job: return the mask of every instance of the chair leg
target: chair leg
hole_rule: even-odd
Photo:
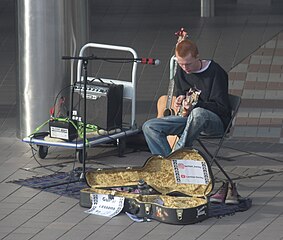
[[[198,142],[207,154],[207,156],[208,154],[210,158],[213,158],[213,156],[210,152],[200,140],[199,139],[197,140]]]
[[[209,156],[211,158],[210,161],[210,165],[212,165],[214,161],[215,163],[219,169],[224,175],[231,184],[232,186],[233,182],[232,180],[226,172],[218,162],[216,159],[217,157],[217,155],[220,149],[220,146],[215,152],[213,156],[199,139],[198,141],[201,146]]]

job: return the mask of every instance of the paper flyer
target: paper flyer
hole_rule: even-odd
[[[124,206],[124,197],[111,196],[104,194],[99,194],[93,193],[95,194],[90,194],[91,202],[92,202],[92,206],[89,210],[85,211],[86,213],[98,215],[102,216],[111,217],[111,218],[119,214],[122,210]]]

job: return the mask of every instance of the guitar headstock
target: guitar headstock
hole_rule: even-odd
[[[178,37],[177,42],[178,43],[183,40],[188,38],[188,32],[183,28],[180,29],[180,30],[175,33],[175,37],[176,35]]]

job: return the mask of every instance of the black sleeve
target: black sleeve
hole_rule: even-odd
[[[196,107],[201,107],[209,110],[223,117],[229,117],[230,115],[230,110],[228,94],[228,76],[226,72],[222,69],[221,68],[216,71],[212,80],[211,86],[211,90],[209,96],[203,101],[199,101]]]

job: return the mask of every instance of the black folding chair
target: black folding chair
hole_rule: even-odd
[[[212,165],[214,161],[215,163],[228,180],[232,185],[232,181],[231,179],[218,162],[217,160],[219,151],[222,147],[224,140],[228,137],[229,137],[230,128],[231,128],[233,124],[241,102],[241,98],[240,97],[235,95],[229,94],[229,100],[232,113],[231,119],[223,135],[219,136],[210,136],[200,135],[200,136],[197,140],[197,141],[211,159],[211,165]],[[216,150],[215,150],[213,154],[210,150],[209,152],[208,148],[205,146],[204,142],[209,142],[209,140],[215,140],[213,139],[219,140],[217,144]]]

